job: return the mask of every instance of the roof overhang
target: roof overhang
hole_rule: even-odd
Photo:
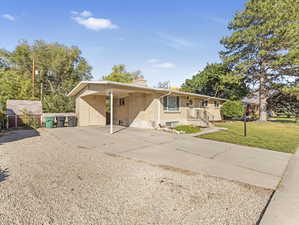
[[[190,96],[212,99],[222,101],[226,101],[227,99],[220,98],[197,94],[185,92],[177,91],[169,89],[153,88],[141,86],[139,85],[122,83],[110,81],[81,81],[76,87],[72,89],[68,96],[76,96],[85,88],[89,85],[92,85],[107,86],[107,91],[113,90],[114,89],[119,91],[120,90],[124,89],[138,92],[151,93],[155,93],[168,94],[166,93],[172,94]],[[89,95],[96,94],[96,92],[92,91],[89,93],[83,95]],[[103,94],[109,94],[107,93],[109,92],[105,93]]]

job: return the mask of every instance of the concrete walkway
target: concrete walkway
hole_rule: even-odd
[[[287,169],[284,177],[281,183],[275,193],[264,215],[260,225],[299,225],[299,148],[296,153],[291,159]]]
[[[193,136],[172,134],[159,131],[127,128],[110,136],[107,127],[83,127],[79,128],[50,129],[44,131],[71,146],[89,149],[96,149],[103,152],[143,161],[156,165],[161,165],[193,172],[227,179],[274,190],[280,182],[291,155],[291,154],[276,152],[268,150],[212,141],[193,137]]]
[[[227,130],[227,128],[217,127],[211,127],[209,128],[204,128],[204,130],[190,135],[194,137],[195,137],[206,134],[213,133],[225,130]]]

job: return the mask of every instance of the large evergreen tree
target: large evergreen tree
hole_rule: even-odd
[[[224,45],[225,50],[221,52],[224,62],[229,64],[233,69],[236,74],[245,75],[248,82],[256,86],[258,84],[260,100],[260,120],[264,121],[267,120],[267,99],[269,92],[269,88],[274,83],[286,76],[299,76],[299,0],[250,0],[246,5],[243,11],[237,12],[228,28],[234,32],[229,36],[224,38],[220,41]]]

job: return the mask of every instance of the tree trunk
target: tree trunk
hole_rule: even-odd
[[[265,84],[266,82],[266,78],[263,74],[260,78],[259,98],[259,121],[267,121],[267,89]]]

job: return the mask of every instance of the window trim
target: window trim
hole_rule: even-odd
[[[125,98],[119,98],[119,105],[122,106],[126,105]]]
[[[209,101],[207,100],[201,100],[200,103],[200,108],[207,108],[209,104]],[[205,105],[205,103],[206,103],[206,104]]]
[[[167,113],[180,113],[181,111],[181,98],[180,96],[172,95],[167,95],[169,96],[164,96],[163,99],[163,111]],[[165,99],[167,99],[167,104],[168,102],[168,98],[170,98],[171,97],[176,97],[178,102],[178,108],[177,106],[176,110],[169,110],[169,109],[167,106],[165,109]]]

